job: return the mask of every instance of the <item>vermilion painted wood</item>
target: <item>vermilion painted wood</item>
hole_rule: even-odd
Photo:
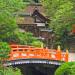
[[[54,60],[58,60],[68,62],[68,53],[66,52],[64,53],[60,50],[51,50],[47,48],[37,48],[30,46],[22,45],[18,45],[14,44],[16,45],[10,45],[11,49],[11,51],[9,55],[10,55],[10,58],[7,60],[11,60],[22,59],[43,59]]]

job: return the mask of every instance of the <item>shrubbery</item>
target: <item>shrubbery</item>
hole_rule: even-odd
[[[75,75],[75,62],[68,62],[63,64],[56,70],[55,75]]]

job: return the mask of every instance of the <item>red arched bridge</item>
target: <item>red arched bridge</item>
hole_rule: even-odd
[[[68,62],[68,51],[64,52],[61,51],[59,47],[57,50],[53,50],[46,48],[38,48],[24,45],[10,45],[11,47],[11,51],[9,55],[11,56],[9,58],[4,65],[7,66],[11,65],[24,64],[34,63],[47,64],[52,64],[59,65],[64,62]]]

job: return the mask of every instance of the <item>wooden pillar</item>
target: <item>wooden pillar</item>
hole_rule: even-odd
[[[57,60],[61,60],[61,50],[59,45],[56,52],[56,58]]]
[[[69,54],[68,50],[66,50],[65,61],[68,62]]]

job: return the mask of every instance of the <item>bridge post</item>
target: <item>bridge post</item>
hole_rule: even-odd
[[[56,58],[57,60],[61,60],[61,50],[59,45],[56,52]]]
[[[68,62],[69,54],[68,50],[66,50],[65,59],[66,62]]]

